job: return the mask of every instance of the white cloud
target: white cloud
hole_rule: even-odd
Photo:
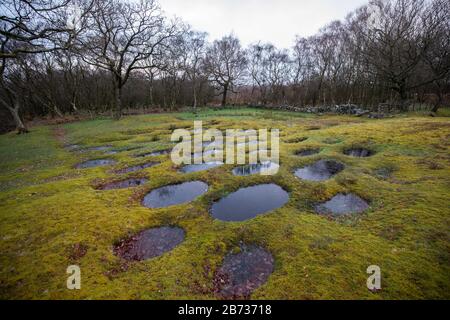
[[[160,0],[161,7],[169,16],[175,15],[180,17],[195,29],[208,32],[211,40],[216,39],[233,32],[240,38],[244,45],[257,41],[270,42],[278,46],[287,48],[292,46],[295,35],[308,36],[314,34],[322,27],[333,20],[342,19],[351,11],[368,2],[368,0]]]

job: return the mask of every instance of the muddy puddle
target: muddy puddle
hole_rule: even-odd
[[[137,155],[134,157],[154,157],[159,156],[166,155],[171,153],[172,149],[166,149],[164,150],[160,150],[151,152],[143,153]]]
[[[97,159],[95,160],[89,160],[84,162],[77,165],[76,166],[77,169],[82,169],[98,167],[103,166],[112,165],[116,163],[116,161],[109,159]]]
[[[338,194],[330,200],[324,203],[316,205],[315,209],[317,213],[321,214],[328,215],[340,216],[348,214],[361,213],[367,210],[369,207],[368,203],[359,197],[353,194]]]
[[[369,157],[374,155],[374,152],[371,150],[363,148],[351,148],[353,149],[348,149],[344,150],[344,154],[349,156],[356,157]]]
[[[110,145],[103,145],[105,146],[100,146],[90,147],[82,149],[79,149],[80,152],[85,152],[102,151],[108,151],[113,147]]]
[[[279,208],[285,205],[289,200],[289,194],[279,186],[275,184],[263,184],[245,188],[242,188],[214,203],[211,208],[211,214],[213,218],[223,221],[231,222],[234,221],[243,221],[251,219],[257,216]]]
[[[123,174],[130,173],[153,167],[154,166],[160,164],[157,162],[148,162],[150,163],[146,163],[139,165],[133,166],[121,169],[116,171],[117,174]]]
[[[250,246],[242,245],[239,253],[231,253],[225,256],[222,265],[215,274],[214,282],[217,294],[223,298],[232,299],[244,298],[249,297],[252,292],[266,282],[274,269],[274,260],[271,254],[264,249],[258,246]]]
[[[69,144],[71,145],[66,145],[64,148],[69,151],[75,151],[81,149],[81,146],[77,144]]]
[[[129,179],[121,181],[114,182],[103,185],[100,189],[103,190],[109,190],[122,189],[136,187],[140,186],[144,184],[148,181],[148,179],[142,178],[137,178],[135,179]]]
[[[320,153],[321,150],[317,148],[312,148],[310,149],[306,149],[297,151],[295,154],[296,156],[303,157],[311,156],[316,154]]]
[[[160,227],[158,228],[154,228],[143,231],[129,238],[120,241],[114,248],[114,254],[126,260],[133,261],[140,261],[160,256],[167,252],[172,250],[181,243],[182,243],[185,237],[185,233],[183,229],[176,227]]]
[[[202,195],[208,191],[208,186],[206,183],[199,181],[193,181],[174,185],[170,185],[159,188],[152,191],[144,197],[142,203],[145,207],[152,208],[162,208],[185,203],[190,202]]]
[[[280,165],[270,161],[266,161],[268,162],[264,162],[255,164],[251,164],[234,168],[232,171],[233,175],[238,176],[247,176],[257,174],[268,175],[272,175],[277,173],[279,169]]]
[[[343,170],[344,170],[345,166],[338,162],[331,160],[321,160],[313,164],[296,170],[294,174],[299,178],[303,180],[312,181],[324,181],[329,179]]]
[[[180,168],[179,172],[184,173],[191,173],[209,170],[212,169],[222,166],[224,164],[221,162],[209,162],[201,164],[196,164],[186,165],[181,168]]]

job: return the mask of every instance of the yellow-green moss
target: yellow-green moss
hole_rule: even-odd
[[[383,120],[372,120],[343,116],[316,116],[250,109],[229,109],[217,111],[127,117],[119,121],[95,120],[63,125],[65,136],[55,136],[55,127],[37,127],[28,135],[19,136],[12,134],[0,136],[0,297],[8,299],[21,298],[44,299],[213,299],[212,277],[226,253],[238,250],[240,241],[262,245],[275,257],[275,269],[268,282],[253,293],[254,299],[450,299],[450,214],[448,198],[450,189],[449,149],[450,123],[449,118],[412,115]],[[282,142],[295,137],[309,137],[305,142],[281,144],[281,170],[277,176],[234,177],[228,165],[213,170],[184,175],[178,172],[167,156],[156,157],[161,164],[137,173],[118,176],[110,170],[151,160],[134,158],[134,154],[170,147],[170,130],[194,126],[192,120],[202,120],[207,127],[252,129],[279,128]],[[241,187],[266,182],[275,182],[290,192],[290,203],[276,211],[242,223],[229,223],[212,220],[208,212],[211,202]],[[171,252],[147,261],[126,264],[111,253],[113,244],[127,235],[160,225],[178,225],[186,231],[186,240]],[[163,209],[147,209],[139,203],[146,192],[167,184],[199,179],[210,184],[209,192],[191,203]],[[330,199],[338,192],[353,192],[371,203],[370,210],[364,214],[334,221],[313,213],[312,204]],[[296,168],[324,158],[338,160],[346,165],[346,169],[331,180],[320,183],[301,181],[292,174]],[[99,191],[92,187],[96,181],[109,181],[128,176],[146,176],[149,182],[138,189]],[[137,145],[143,148],[106,156],[103,152],[77,153],[64,150],[63,143],[90,146],[109,144],[118,149]],[[366,288],[367,266],[380,265],[382,272],[382,291],[373,294]],[[79,291],[66,290],[66,267],[71,264],[81,265],[82,287]],[[74,169],[75,163],[103,156],[118,161],[116,166],[81,170]],[[366,146],[377,153],[369,158],[354,158],[343,155],[342,150],[354,146]],[[87,246],[87,254],[73,262],[70,257],[70,248],[78,242]],[[307,148],[321,148],[321,153],[308,157],[295,157],[294,152]],[[377,176],[377,170],[385,168],[391,177]]]

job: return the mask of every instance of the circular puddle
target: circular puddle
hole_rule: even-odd
[[[289,194],[279,186],[275,184],[264,184],[240,189],[237,191],[214,203],[211,208],[211,213],[214,218],[223,221],[229,222],[249,220],[257,216],[281,207],[285,205],[289,200]]]
[[[263,248],[256,246],[247,246],[243,245],[240,252],[235,254],[231,253],[225,256],[222,265],[215,274],[214,281],[216,285],[216,290],[219,295],[225,298],[232,298],[247,297],[256,289],[266,282],[274,268],[274,260],[271,254]]]
[[[184,173],[191,173],[203,171],[212,169],[218,167],[222,166],[224,164],[221,162],[206,162],[208,163],[199,164],[195,164],[183,166],[179,171],[179,172]]]
[[[110,145],[104,145],[106,146],[101,146],[89,147],[84,149],[80,149],[80,152],[84,152],[101,151],[106,151],[112,148],[112,146]]]
[[[354,148],[350,149],[344,150],[344,154],[349,156],[356,157],[369,157],[375,154],[374,153],[374,152],[368,149],[362,148]]]
[[[247,176],[257,174],[271,175],[275,174],[278,170],[280,166],[278,166],[280,165],[270,161],[255,164],[251,164],[234,168],[232,171],[233,175],[238,176]]]
[[[161,227],[157,228],[154,228],[143,231],[129,238],[122,240],[116,245],[115,245],[113,250],[114,254],[128,261],[140,261],[153,258],[172,250],[182,242],[185,237],[185,233],[183,229],[176,227]]]
[[[361,213],[367,210],[369,207],[368,203],[359,197],[353,194],[338,194],[330,200],[324,203],[316,205],[315,209],[317,213],[326,215],[329,214],[333,215],[338,216],[355,213]]]
[[[151,152],[139,154],[134,157],[154,157],[159,156],[166,155],[170,153],[172,149],[165,149],[167,150],[162,150]]]
[[[76,144],[69,144],[71,145],[66,145],[64,148],[69,151],[75,151],[80,149],[81,147],[80,145]]]
[[[77,165],[76,166],[77,169],[93,168],[96,167],[111,165],[116,163],[116,161],[109,159],[98,159],[94,160],[89,160],[84,162]]]
[[[320,153],[321,150],[319,149],[304,149],[306,150],[301,150],[296,152],[295,155],[297,156],[304,157],[314,155]]]
[[[299,178],[304,180],[311,181],[324,181],[329,179],[333,176],[344,170],[345,166],[338,162],[331,160],[321,160],[313,164],[296,170],[294,174]]]
[[[124,174],[139,171],[148,168],[152,167],[159,164],[160,163],[154,162],[151,162],[147,163],[130,167],[129,167],[122,169],[116,171],[117,174]]]
[[[144,197],[142,203],[145,207],[152,208],[161,208],[186,203],[191,201],[207,192],[209,186],[205,183],[200,181],[193,181],[174,185],[170,185],[159,188],[152,191]]]
[[[115,182],[109,183],[105,185],[100,188],[102,190],[109,190],[122,189],[141,186],[146,183],[148,180],[144,178],[138,178],[136,179],[131,179]]]

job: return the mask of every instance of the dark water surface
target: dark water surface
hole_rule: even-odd
[[[174,249],[177,246],[185,239],[185,233],[183,229],[176,227],[160,227],[158,228],[154,228],[143,231],[136,235],[127,239],[123,240],[116,245],[114,249],[115,254],[126,260],[133,261],[140,261],[156,257]]]
[[[152,191],[144,197],[143,202],[143,206],[150,208],[161,208],[186,203],[191,201],[207,192],[209,186],[205,183],[200,181],[192,181],[174,185],[170,185],[159,188]]]
[[[240,189],[213,204],[211,208],[211,213],[214,218],[223,221],[231,222],[232,221],[243,221],[251,219],[257,216],[284,206],[289,200],[289,194],[279,186],[275,184],[264,184]]]

